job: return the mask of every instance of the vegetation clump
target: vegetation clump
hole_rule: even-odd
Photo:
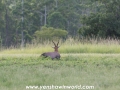
[[[51,28],[53,27],[47,27],[49,28],[45,27],[42,27],[41,30],[37,30],[34,34],[35,38],[39,40],[38,41],[42,39],[44,40],[47,39],[52,40],[50,39],[59,38],[65,38],[67,36],[68,32],[66,30]]]

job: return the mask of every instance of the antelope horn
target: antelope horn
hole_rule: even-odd
[[[52,39],[53,44],[56,46],[56,45],[53,41]]]
[[[58,40],[57,47],[59,43],[59,42]]]

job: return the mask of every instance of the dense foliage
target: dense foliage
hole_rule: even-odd
[[[101,37],[106,37],[110,36],[111,37],[115,36],[116,37],[120,37],[120,25],[119,27],[120,21],[120,1],[118,0],[0,0],[0,46],[4,46],[8,47],[12,45],[21,45],[27,43],[25,42],[30,42],[33,40],[35,32],[41,30],[41,27],[44,26],[48,27],[52,27],[57,30],[56,31],[60,29],[63,30],[67,30],[65,31],[69,33],[67,34],[73,36],[80,35],[85,36],[89,36],[93,35]],[[58,35],[59,31],[57,34]]]
[[[93,35],[101,37],[120,37],[120,1],[118,0],[97,0],[98,2],[96,3],[100,3],[100,7],[102,8],[99,8],[98,12],[94,13],[91,13],[89,16],[85,15],[82,19],[82,23],[83,21],[84,26],[80,28],[79,32],[83,34],[85,37],[85,35],[89,36]]]

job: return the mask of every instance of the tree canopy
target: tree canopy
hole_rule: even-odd
[[[82,21],[83,25],[79,30],[79,34],[80,33],[84,35],[90,36],[93,35],[101,37],[120,37],[120,1],[118,0],[96,0],[99,2],[96,2],[101,4],[100,8],[99,6],[99,11],[95,13],[91,13],[89,16],[85,15],[82,17]]]
[[[44,26],[40,29],[42,30],[38,30],[34,33],[34,37],[38,39],[38,40],[42,39],[46,40],[44,39],[49,39],[50,40],[56,38],[63,38],[69,33],[65,30],[60,29],[56,29],[52,27],[47,28],[47,27]]]

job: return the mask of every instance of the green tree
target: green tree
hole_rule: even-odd
[[[56,29],[52,27],[48,27],[48,28],[44,26],[40,29],[42,30],[38,30],[34,33],[34,37],[38,39],[36,40],[47,39],[60,38],[64,38],[67,34],[68,32],[65,30],[60,29]]]
[[[92,35],[103,37],[112,37],[117,36],[115,37],[120,37],[120,1],[118,0],[97,0],[97,2],[103,6],[101,7],[99,12],[90,14],[89,16],[84,16],[82,19],[83,27],[80,28],[79,33],[85,35],[91,36]]]
[[[66,26],[67,22],[64,16],[59,12],[53,12],[53,13],[49,15],[48,20],[48,25],[52,27],[57,28],[66,29]]]

